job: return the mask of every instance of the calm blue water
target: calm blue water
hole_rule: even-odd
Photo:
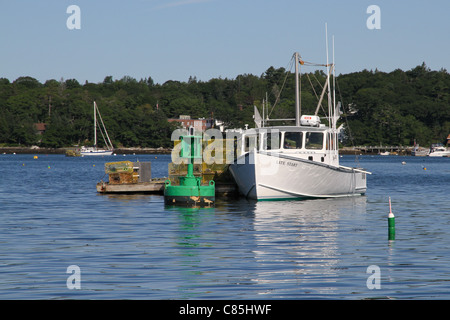
[[[128,160],[151,161],[153,177],[167,176],[168,155],[122,156],[103,158],[73,158],[60,155],[12,155],[0,155],[0,299],[330,299],[450,299],[450,158],[401,157],[397,156],[359,156],[359,165],[374,173],[368,177],[368,193],[359,198],[273,202],[256,202],[243,199],[219,199],[215,208],[201,209],[165,208],[162,195],[99,195],[94,186],[104,177],[104,162]],[[66,282],[70,274],[66,272],[69,265],[78,265],[81,271],[81,289],[68,289]],[[387,216],[389,196],[396,216],[396,240],[388,241]],[[380,267],[380,289],[369,289],[367,268],[373,265]],[[354,166],[355,156],[343,156],[340,163]]]

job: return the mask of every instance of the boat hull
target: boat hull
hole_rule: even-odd
[[[436,152],[432,152],[428,154],[428,156],[433,157],[450,157],[450,151],[434,151]]]
[[[109,156],[113,154],[113,151],[105,150],[98,150],[94,151],[82,151],[80,152],[81,156]]]
[[[270,200],[316,198],[343,197],[363,195],[366,191],[366,173],[359,169],[330,166],[319,162],[296,158],[288,155],[257,152],[251,152],[238,159],[230,166],[230,170],[239,188],[240,193],[248,198],[260,200]]]

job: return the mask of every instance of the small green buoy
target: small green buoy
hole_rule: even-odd
[[[209,181],[208,185],[201,185],[201,177],[194,177],[194,159],[202,159],[201,148],[201,136],[194,135],[193,128],[190,128],[191,134],[189,135],[180,137],[181,145],[181,152],[180,157],[188,160],[187,169],[187,175],[179,178],[181,184],[173,186],[171,180],[166,180],[165,183],[164,196],[166,205],[174,205],[190,207],[212,207],[215,202],[215,183],[213,180]]]
[[[395,240],[395,217],[392,211],[391,204],[391,199],[389,196],[389,206],[388,225],[388,239],[391,240]]]

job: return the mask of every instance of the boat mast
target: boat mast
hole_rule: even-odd
[[[268,117],[269,107],[268,98],[268,94],[266,91],[266,97],[265,102],[266,108],[267,110],[265,116],[263,113],[263,127],[265,126],[266,118],[264,117]]]
[[[336,85],[335,58],[334,37],[333,35],[332,40],[332,48],[333,78],[333,115],[332,113],[333,121],[333,134],[334,148],[336,155],[337,153],[338,148],[337,139],[337,122],[339,114],[337,113],[336,106],[336,94],[335,89]]]
[[[265,113],[264,115],[265,107],[265,101],[263,97],[262,110],[262,127],[266,126],[264,124],[264,119]]]
[[[295,117],[295,124],[296,126],[300,126],[300,116],[301,118],[300,111],[300,101],[299,82],[299,66],[298,68],[299,60],[299,56],[298,52],[295,52],[295,82],[296,86],[295,99],[295,107],[296,112]]]
[[[97,145],[97,128],[96,111],[96,104],[94,100],[94,109],[93,107],[94,115],[94,147],[98,146]]]
[[[102,118],[102,117],[97,105],[95,103],[96,110],[98,113],[99,118],[102,126],[100,127],[100,131],[104,140],[105,144],[106,145],[108,150],[113,150],[113,146],[107,131],[103,121]],[[104,130],[104,134],[103,132]],[[106,134],[106,138],[105,137]],[[107,138],[107,140],[105,139]]]
[[[331,98],[330,79],[330,75],[331,71],[329,62],[328,47],[328,42],[327,23],[326,26],[326,58],[327,64],[326,62],[327,70],[328,78],[327,76],[328,95],[327,93],[328,99],[328,113],[329,127],[332,128],[332,124],[331,105]]]

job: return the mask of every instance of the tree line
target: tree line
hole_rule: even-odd
[[[167,121],[171,118],[177,118],[181,115],[189,115],[193,118],[213,118],[223,121],[228,128],[239,128],[245,125],[254,126],[253,113],[255,104],[262,112],[263,101],[267,98],[265,114],[269,113],[271,118],[295,118],[295,80],[292,72],[283,68],[270,67],[262,75],[242,74],[233,79],[214,78],[207,81],[199,81],[192,76],[186,81],[168,81],[162,84],[155,83],[151,77],[138,80],[128,76],[118,79],[108,76],[100,83],[80,83],[74,79],[47,80],[44,84],[29,76],[20,77],[12,82],[5,78],[0,78],[0,146],[37,146],[54,148],[91,144],[93,139],[93,101],[97,103],[106,127],[115,147],[172,147],[171,134],[177,125]],[[347,136],[344,145],[411,145],[415,142],[425,146],[435,142],[444,142],[450,131],[450,75],[446,70],[432,71],[424,63],[408,71],[396,70],[388,73],[379,71],[362,71],[336,76],[336,99],[341,101],[343,114],[340,121],[345,125]],[[301,75],[302,114],[314,113],[326,74],[320,70]],[[40,135],[36,128],[36,123],[46,123],[46,130]]]

